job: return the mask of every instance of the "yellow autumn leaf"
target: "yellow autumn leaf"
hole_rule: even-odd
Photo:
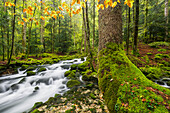
[[[117,2],[115,2],[113,3],[112,4],[113,9],[117,4]]]
[[[61,11],[56,11],[57,14],[61,13],[59,12]]]
[[[41,18],[42,20],[46,20],[45,19],[42,15]]]
[[[57,7],[62,11],[64,10],[60,7],[62,6]]]

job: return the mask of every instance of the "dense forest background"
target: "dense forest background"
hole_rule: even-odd
[[[14,12],[14,0],[2,0],[0,3],[0,21],[1,19],[0,28],[0,56],[2,61],[10,59],[11,48],[13,47],[13,56],[16,56],[20,54],[26,54],[25,57],[29,57],[29,54],[48,53],[52,53],[65,54],[71,52],[86,52],[86,40],[87,32],[83,22],[83,17],[87,22],[87,20],[83,15],[83,11],[79,4],[71,5],[72,1],[66,1],[67,7],[63,9],[64,5],[61,9],[58,7],[63,5],[63,1],[53,0],[46,1],[40,0],[42,1],[34,0],[36,1],[24,0],[16,0],[15,13]],[[167,16],[168,10],[166,9],[165,2],[167,0],[140,0],[139,5],[139,12],[137,12],[135,8],[138,4],[134,3],[134,6],[131,8],[122,4],[123,6],[122,10],[123,28],[123,39],[126,43],[127,47],[135,45],[135,38],[138,38],[138,42],[150,43],[156,41],[168,41],[169,37],[168,33],[169,27],[169,21]],[[84,10],[84,13],[88,12],[88,19],[90,36],[89,37],[92,48],[98,48],[98,7],[97,9],[98,1],[89,1],[88,4],[87,10]],[[134,36],[135,29],[136,13],[139,13],[138,24],[138,31],[137,36]],[[16,37],[12,40],[13,34],[15,28],[14,36]],[[60,14],[55,11],[61,11]],[[7,2],[9,4],[4,4]]]

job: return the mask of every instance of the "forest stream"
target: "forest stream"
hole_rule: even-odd
[[[74,60],[59,61],[61,62],[55,64],[49,65],[40,65],[32,72],[36,72],[36,75],[28,76],[27,75],[27,70],[22,70],[24,71],[19,70],[22,68],[18,68],[18,74],[9,75],[5,75],[0,77],[0,113],[19,113],[27,111],[37,102],[43,102],[47,101],[49,97],[53,97],[56,94],[61,94],[61,95],[65,92],[69,90],[66,85],[66,83],[68,80],[65,76],[64,78],[64,73],[69,70],[71,65],[74,64],[79,64],[85,62],[80,60],[82,59],[72,59]],[[42,67],[46,67],[46,71],[40,72],[37,71]]]

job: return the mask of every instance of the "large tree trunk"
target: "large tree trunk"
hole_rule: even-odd
[[[165,0],[165,13],[166,25],[166,29],[165,27],[166,31],[165,41],[168,41],[168,11],[169,13],[168,6],[168,0]]]
[[[137,54],[137,50],[138,38],[138,29],[139,15],[139,0],[136,0],[136,9],[135,20],[134,33],[134,41],[133,50],[133,54],[137,55],[135,54]]]
[[[122,14],[121,7],[122,6],[118,5],[114,8],[111,8],[111,7],[104,9],[106,10],[101,10],[100,8],[99,13],[99,51],[103,48],[105,48],[107,43],[110,42],[114,42],[118,44],[121,44],[122,42]],[[100,4],[102,3],[103,5],[104,0],[100,0]]]
[[[147,21],[148,9],[148,0],[145,0],[145,14],[144,27],[144,38],[147,38]]]

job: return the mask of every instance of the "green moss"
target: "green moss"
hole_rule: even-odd
[[[96,99],[96,96],[92,93],[90,93],[90,97],[93,99]]]
[[[36,69],[38,67],[35,66],[34,67],[30,67],[26,70],[28,71],[31,71]]]
[[[159,52],[166,52],[168,50],[164,49],[158,49]]]
[[[38,72],[46,71],[46,69],[47,68],[43,67],[39,69]]]
[[[75,79],[76,77],[75,73],[72,71],[71,71],[69,75],[67,77],[71,79]]]
[[[36,109],[32,112],[30,113],[43,113],[37,109]]]
[[[149,44],[152,48],[153,47],[166,46],[167,46],[168,48],[169,44],[168,42],[154,42]]]
[[[37,73],[32,71],[27,71],[27,76],[35,75]]]
[[[65,78],[66,77],[71,73],[70,69],[68,72],[67,70],[64,74]]]
[[[72,87],[82,84],[77,80],[70,80],[67,82],[67,86],[68,88],[72,88]]]
[[[88,62],[85,62],[78,65],[78,70],[81,71],[86,71],[88,68]]]
[[[35,109],[43,105],[43,102],[36,102],[33,107],[32,109]]]
[[[159,108],[156,108],[150,109],[147,103],[148,102],[142,102],[143,97],[144,98],[149,100],[154,98],[159,97],[157,94],[151,91],[146,90],[146,87],[151,87],[158,90],[170,95],[170,91],[167,89],[162,87],[147,79],[143,73],[128,59],[121,45],[118,45],[113,43],[109,43],[105,49],[103,49],[99,52],[98,61],[98,70],[99,86],[100,88],[108,108],[110,112],[111,113],[118,112],[116,113],[129,112],[153,112],[153,110],[157,110]],[[162,110],[165,106],[164,105],[160,105]],[[157,105],[156,104],[156,103],[151,103],[151,105]],[[166,112],[169,110],[165,109],[164,111]],[[135,88],[134,87],[134,86],[139,86]],[[159,98],[163,99],[162,97]],[[124,105],[121,104],[124,103]]]
[[[72,64],[71,66],[71,70],[76,70],[77,69],[77,65],[76,64]]]
[[[147,55],[152,55],[152,53],[147,53]]]
[[[84,61],[85,60],[83,56],[81,59],[81,61]]]
[[[19,70],[25,70],[30,66],[28,65],[22,65],[21,69]]]

